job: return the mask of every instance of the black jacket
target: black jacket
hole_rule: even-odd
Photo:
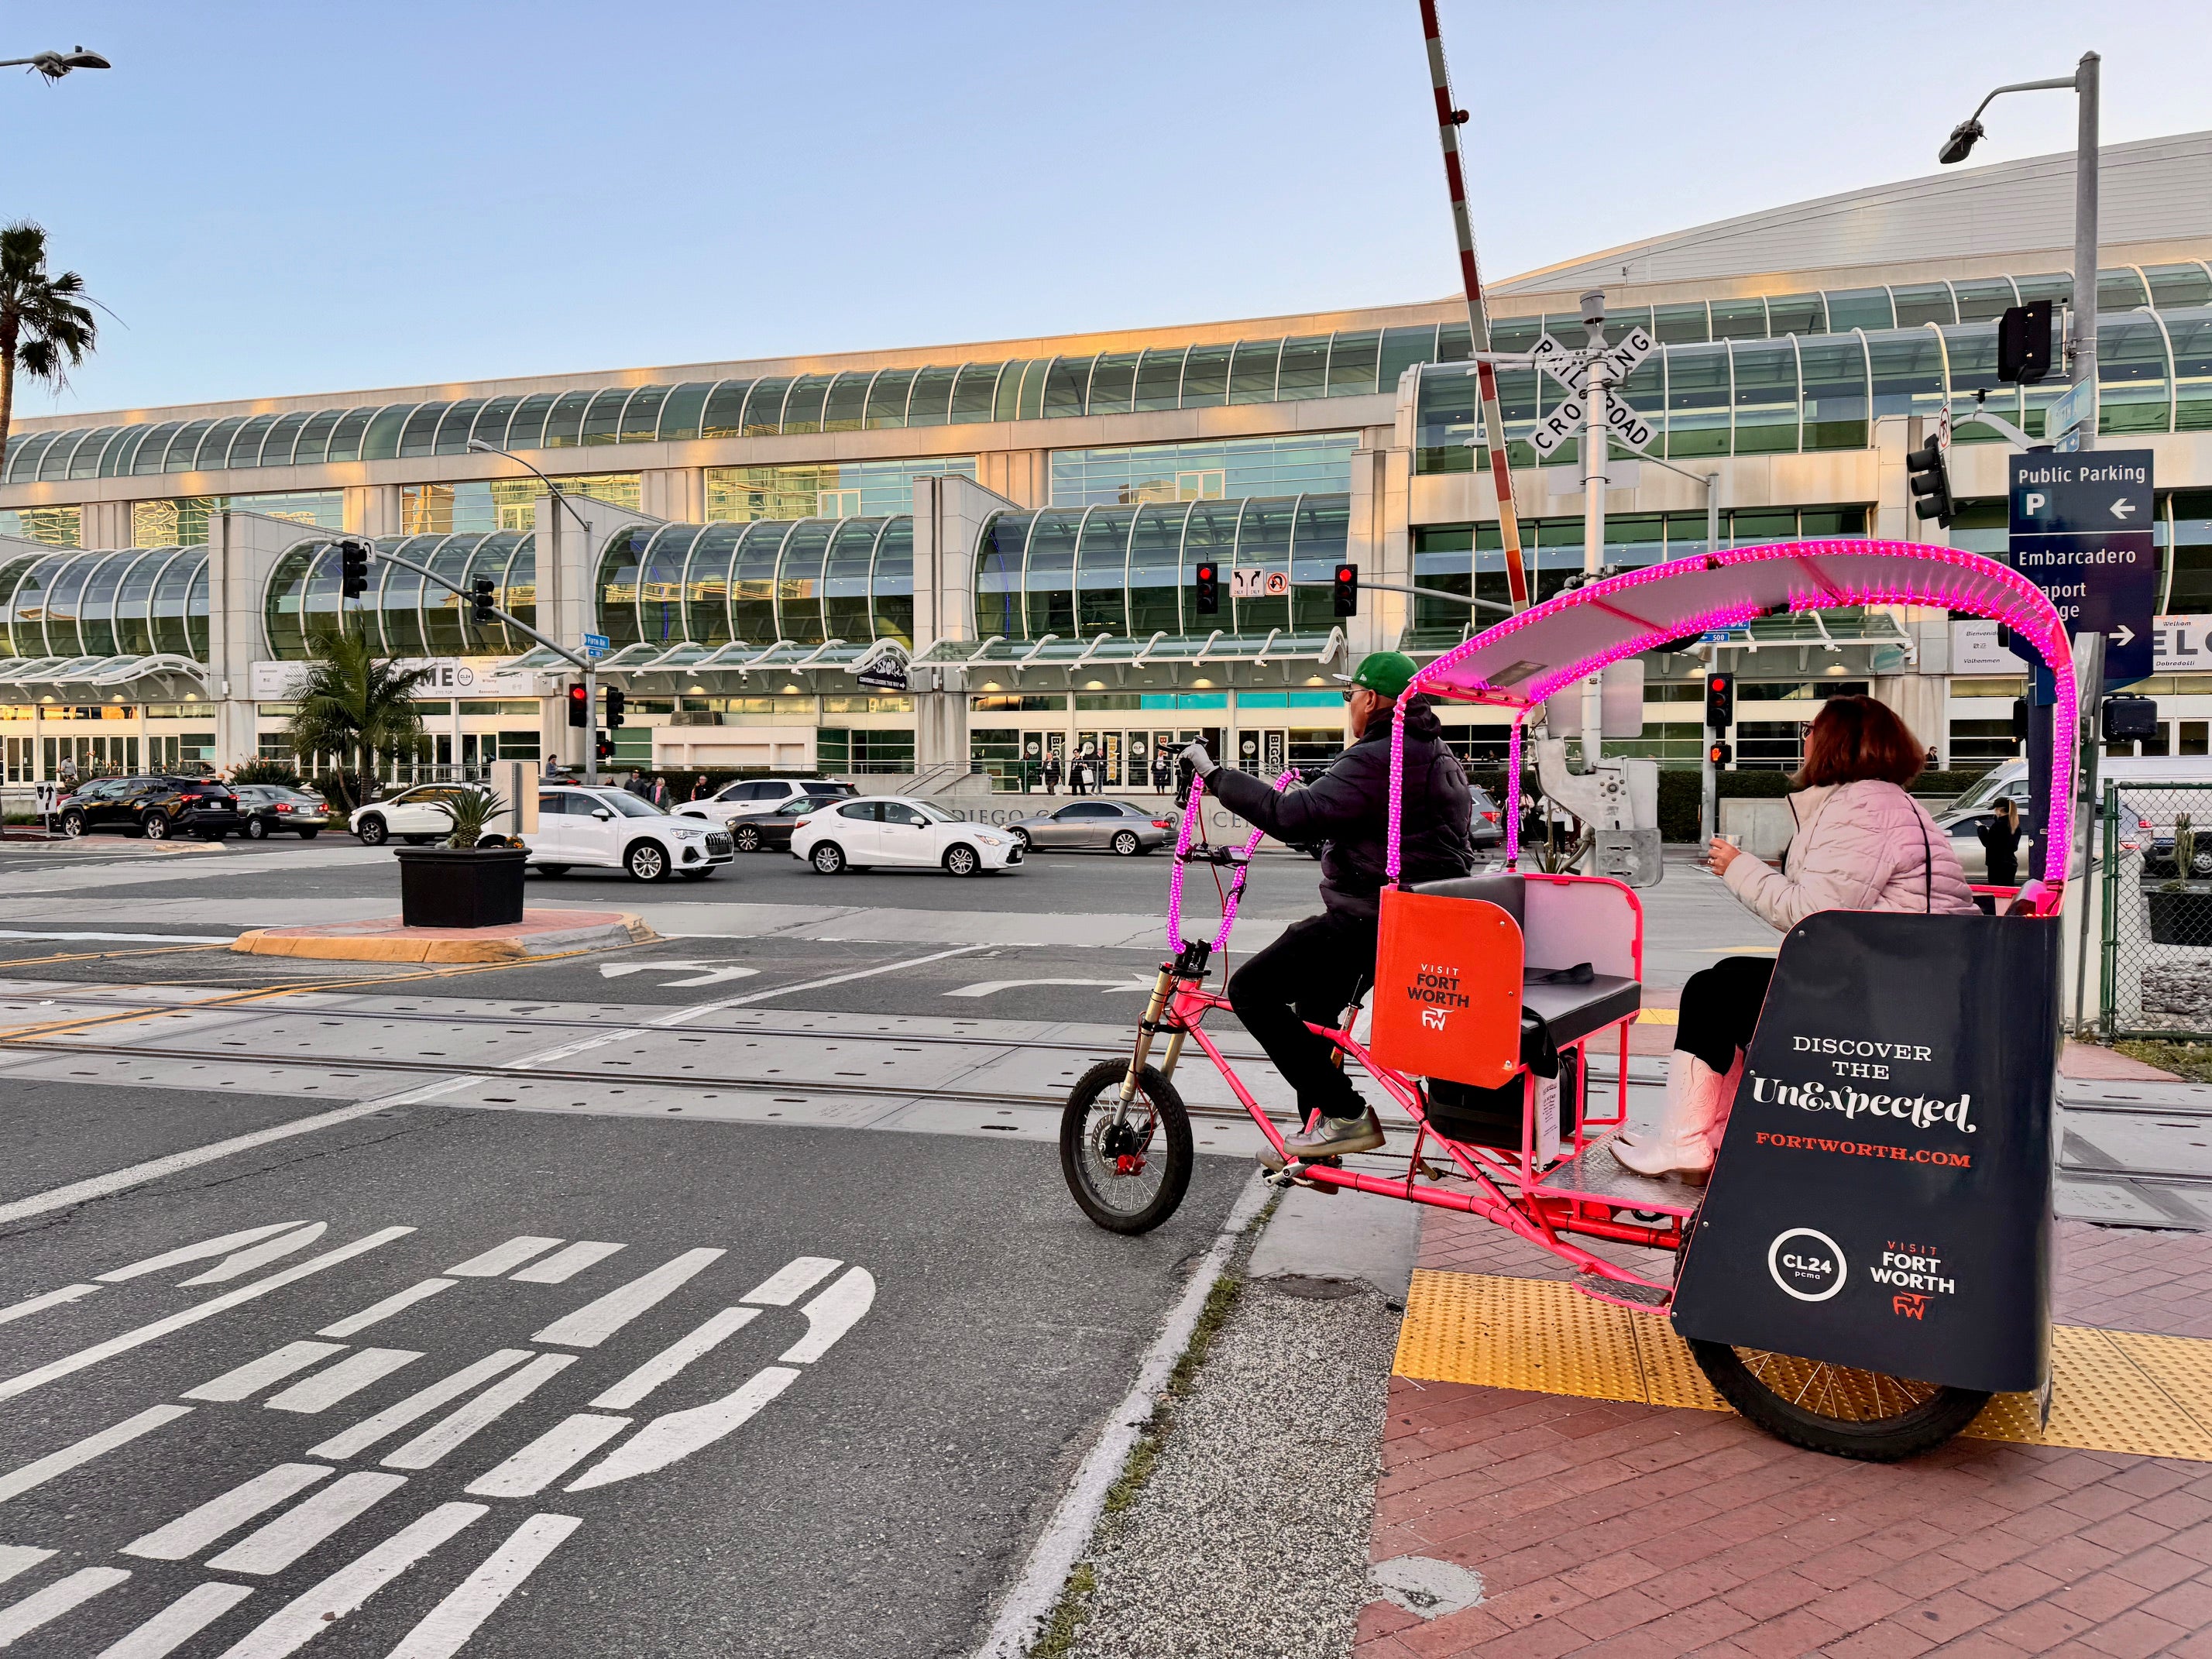
[[[1310,845],[1326,842],[1321,887],[1325,904],[1331,910],[1371,920],[1379,914],[1379,894],[1386,884],[1391,714],[1381,709],[1360,739],[1346,749],[1318,780],[1279,795],[1262,779],[1228,768],[1218,769],[1207,781],[1207,788],[1230,809],[1284,842]],[[1408,884],[1468,874],[1474,862],[1469,836],[1473,800],[1463,768],[1443,741],[1441,726],[1425,697],[1415,696],[1407,708],[1401,832],[1402,877]]]

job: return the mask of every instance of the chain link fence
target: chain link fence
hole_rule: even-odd
[[[2106,782],[2099,815],[2101,854],[2102,1025],[2105,1037],[2212,1038],[2212,784]]]

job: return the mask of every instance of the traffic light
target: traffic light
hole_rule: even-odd
[[[582,728],[590,725],[588,695],[585,686],[579,683],[570,684],[567,689],[568,724],[573,727]]]
[[[471,590],[473,620],[479,625],[489,624],[495,620],[494,598],[496,590],[495,582],[490,578],[480,577],[473,581]]]
[[[1734,676],[1729,673],[1716,673],[1707,676],[1705,692],[1705,723],[1709,729],[1717,732],[1726,732],[1734,723],[1735,693]]]
[[[1917,518],[1923,520],[1933,518],[1948,528],[1956,511],[1949,484],[1943,453],[1937,439],[1931,437],[1918,449],[1907,453],[1909,486]]]
[[[1725,769],[1730,765],[1732,759],[1732,746],[1725,741],[1715,741],[1709,745],[1708,758],[1717,769]]]
[[[1195,605],[1196,613],[1202,615],[1216,615],[1220,610],[1218,566],[1211,561],[1197,564],[1194,574]]]
[[[1357,616],[1358,598],[1358,567],[1355,564],[1338,564],[1334,570],[1333,589],[1334,614],[1340,618]]]
[[[624,726],[624,715],[626,706],[626,695],[622,690],[610,685],[604,692],[605,726],[611,730]]]
[[[2106,740],[2122,741],[2158,738],[2161,730],[2156,699],[2138,694],[2121,693],[2106,697],[2101,708],[2101,735]]]
[[[603,732],[595,734],[595,753],[598,760],[604,761],[611,758],[614,753],[614,746],[608,734]]]
[[[2029,704],[2025,697],[2014,699],[2009,719],[2009,734],[2014,743],[2025,742],[2029,735]]]
[[[2007,308],[2001,317],[1998,335],[1998,380],[2009,383],[2040,381],[2050,371],[2052,357],[2053,302],[2048,299]]]
[[[357,598],[366,593],[368,585],[368,570],[370,551],[368,543],[347,538],[338,544],[341,558],[342,594],[345,599]]]

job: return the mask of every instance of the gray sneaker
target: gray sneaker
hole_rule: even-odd
[[[1385,1145],[1385,1134],[1371,1107],[1355,1118],[1341,1119],[1322,1116],[1313,1130],[1285,1137],[1284,1146],[1292,1158],[1304,1160],[1375,1150]],[[1262,1162],[1273,1170],[1283,1167],[1283,1160],[1270,1152],[1263,1156]]]

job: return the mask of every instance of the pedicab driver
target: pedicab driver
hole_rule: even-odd
[[[1376,955],[1380,894],[1386,883],[1391,735],[1395,707],[1417,672],[1409,656],[1386,651],[1370,653],[1347,681],[1351,744],[1318,779],[1279,795],[1267,781],[1219,764],[1199,743],[1181,755],[1225,806],[1279,839],[1294,844],[1326,843],[1322,872],[1322,915],[1299,921],[1233,974],[1226,992],[1233,1009],[1297,1093],[1302,1116],[1322,1114],[1315,1127],[1285,1139],[1292,1156],[1305,1158],[1371,1150],[1385,1143],[1381,1124],[1335,1063],[1333,1046],[1305,1029],[1305,1021],[1334,1027],[1358,986],[1372,975]],[[1441,725],[1425,695],[1408,700],[1404,724],[1401,864],[1407,884],[1463,876],[1472,871],[1470,789],[1462,764],[1443,742]]]

